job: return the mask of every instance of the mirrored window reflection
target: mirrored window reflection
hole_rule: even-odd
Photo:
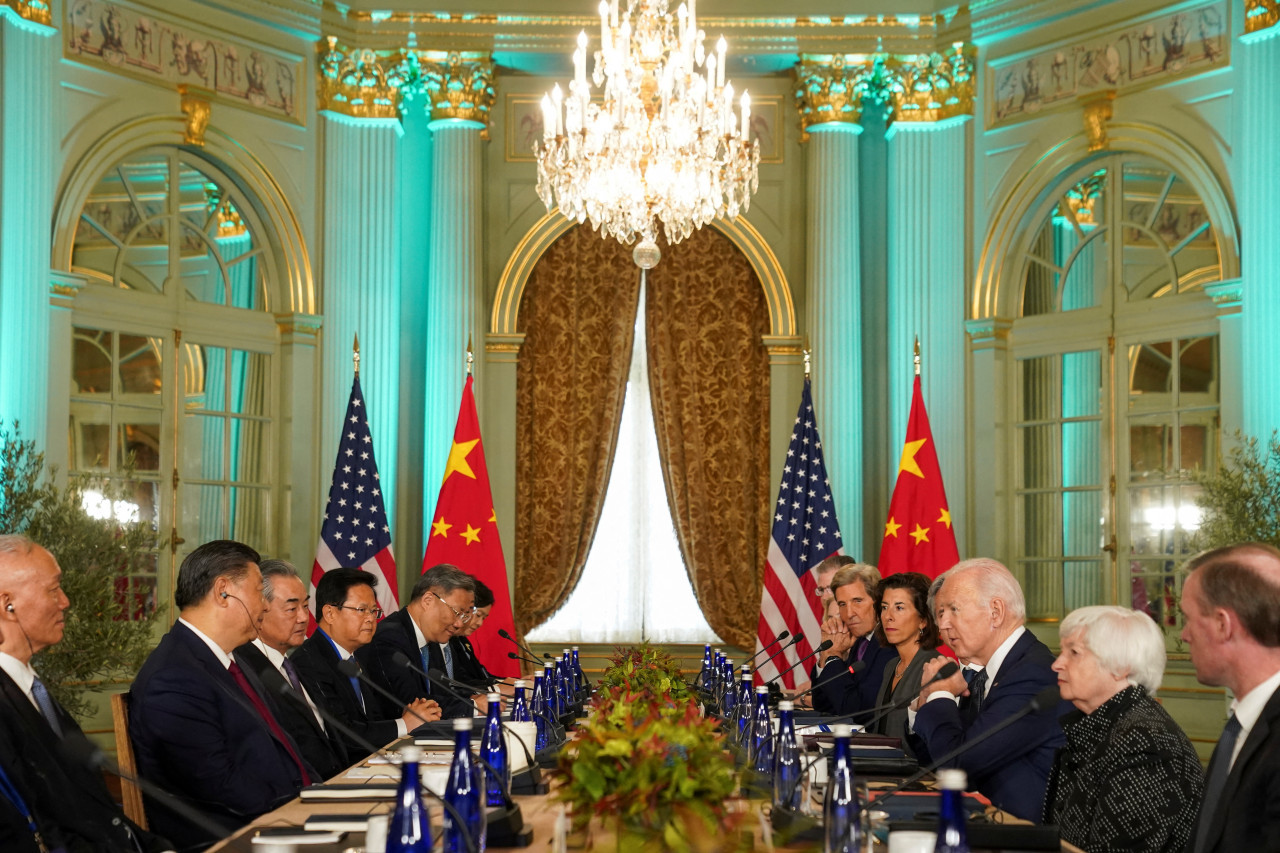
[[[1022,316],[1032,316],[1093,307],[1099,304],[1109,277],[1111,229],[1108,225],[1108,173],[1106,169],[1085,171],[1078,179],[1068,183],[1039,229],[1028,253],[1023,293]]]
[[[210,165],[179,149],[138,152],[108,171],[92,189],[81,212],[73,247],[72,268],[86,275],[91,283],[143,292],[160,293],[197,302],[256,310],[266,310],[264,271],[260,262],[264,246],[253,232],[247,204],[237,190]]]

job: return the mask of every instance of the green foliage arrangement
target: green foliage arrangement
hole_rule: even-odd
[[[617,649],[611,659],[611,665],[604,670],[600,682],[602,694],[616,688],[632,694],[647,692],[659,696],[666,696],[674,700],[685,701],[689,696],[689,687],[685,681],[679,665],[673,656],[649,644],[642,644],[635,647]]]
[[[129,576],[147,569],[159,544],[156,532],[144,523],[125,523],[93,518],[84,511],[82,502],[85,489],[94,488],[109,498],[123,497],[109,482],[74,478],[63,488],[55,484],[55,473],[32,443],[20,439],[16,422],[11,432],[0,426],[0,533],[24,533],[53,554],[63,571],[62,586],[71,602],[62,642],[39,653],[33,662],[52,694],[76,717],[83,719],[93,707],[87,693],[101,688],[103,681],[132,677],[150,651],[155,607],[139,605],[135,590],[129,589]]]
[[[1205,550],[1248,541],[1265,542],[1280,548],[1280,437],[1273,431],[1264,452],[1257,439],[1236,432],[1234,445],[1223,464],[1212,474],[1204,474],[1198,478],[1202,489],[1198,502],[1203,511],[1200,527],[1193,540],[1196,550]]]

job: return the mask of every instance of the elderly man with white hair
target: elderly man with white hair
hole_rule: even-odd
[[[983,733],[1025,709],[1037,694],[1056,683],[1052,651],[1025,629],[1025,599],[1017,581],[1004,565],[992,559],[975,559],[959,563],[936,580],[931,591],[931,603],[943,641],[963,660],[980,668],[969,685],[961,671],[935,684],[928,683],[948,660],[940,657],[925,663],[921,674],[922,691],[909,715],[909,725],[915,734],[913,747],[922,764],[972,742]],[[1056,751],[1064,742],[1057,716],[1070,710],[1063,702],[1060,707],[1047,707],[1024,715],[1000,734],[968,748],[954,764],[967,772],[969,786],[986,796],[998,807],[1027,820],[1041,819],[1045,789]]]
[[[1054,663],[1062,696],[1077,708],[1060,720],[1068,743],[1055,760],[1046,796],[1045,821],[1059,825],[1062,838],[1090,853],[1181,853],[1189,840],[1204,789],[1202,769],[1192,742],[1153,697],[1162,680],[1166,661],[1164,638],[1159,628],[1146,614],[1118,606],[1089,606],[1071,612],[1060,625],[1061,652]]]

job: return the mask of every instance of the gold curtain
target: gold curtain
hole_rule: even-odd
[[[639,270],[632,264],[631,249],[579,225],[558,239],[536,263],[522,298],[520,315],[526,335],[517,363],[517,505],[515,595],[518,632],[524,633],[545,621],[563,604],[578,581],[597,527],[611,468],[623,406],[639,292]]]
[[[649,370],[654,416],[668,499],[681,548],[699,604],[711,627],[724,641],[745,649],[753,646],[760,603],[760,580],[770,527],[769,416],[770,402],[769,359],[761,338],[769,331],[768,311],[760,283],[745,257],[725,236],[711,228],[703,228],[677,246],[662,246],[663,258],[647,277],[646,315]]]

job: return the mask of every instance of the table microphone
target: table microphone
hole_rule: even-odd
[[[782,672],[765,682],[766,686],[774,683],[802,664],[830,648],[834,642],[829,639],[824,641],[815,649]]]
[[[823,680],[813,685],[808,689],[792,697],[792,701],[796,701],[810,695],[816,690],[829,684],[845,676],[846,672],[839,672],[833,676]],[[856,660],[848,666],[847,675],[856,676],[866,669],[868,663],[864,660]]]
[[[540,671],[543,665],[543,661],[532,659],[519,654],[513,651],[508,653],[508,658],[511,659],[524,661],[536,666]]]
[[[529,647],[519,642],[504,628],[500,628],[497,633],[501,637],[511,642],[524,652],[535,658],[537,657],[537,653]]]
[[[360,747],[368,750],[369,756],[378,755],[385,759],[390,764],[398,763],[398,757],[385,748],[376,746],[317,703],[315,708],[327,725],[332,727]],[[280,695],[297,701],[301,701],[291,684],[277,671],[272,668],[262,672],[264,686]],[[456,808],[424,785],[420,785],[419,789],[438,802],[460,826],[467,826]],[[464,831],[463,836],[467,841],[468,853],[479,853],[477,842]],[[321,784],[313,787],[323,787]],[[347,659],[354,663],[354,659]]]
[[[800,642],[804,640],[804,633],[797,633],[791,641],[777,650],[771,655],[761,664],[756,669],[758,670],[768,665],[780,655]]]
[[[768,644],[762,647],[748,662],[748,665],[752,663],[762,654],[772,646],[787,639],[790,635],[789,630],[785,630],[778,635]]]
[[[365,675],[363,669],[355,658],[348,658],[338,662],[337,668],[339,672],[348,678],[356,678],[363,684],[370,687],[377,693],[391,703],[391,707],[400,707],[403,715],[403,709],[407,709],[408,703],[404,702],[389,691]],[[418,715],[423,724],[433,721],[424,720]]]

